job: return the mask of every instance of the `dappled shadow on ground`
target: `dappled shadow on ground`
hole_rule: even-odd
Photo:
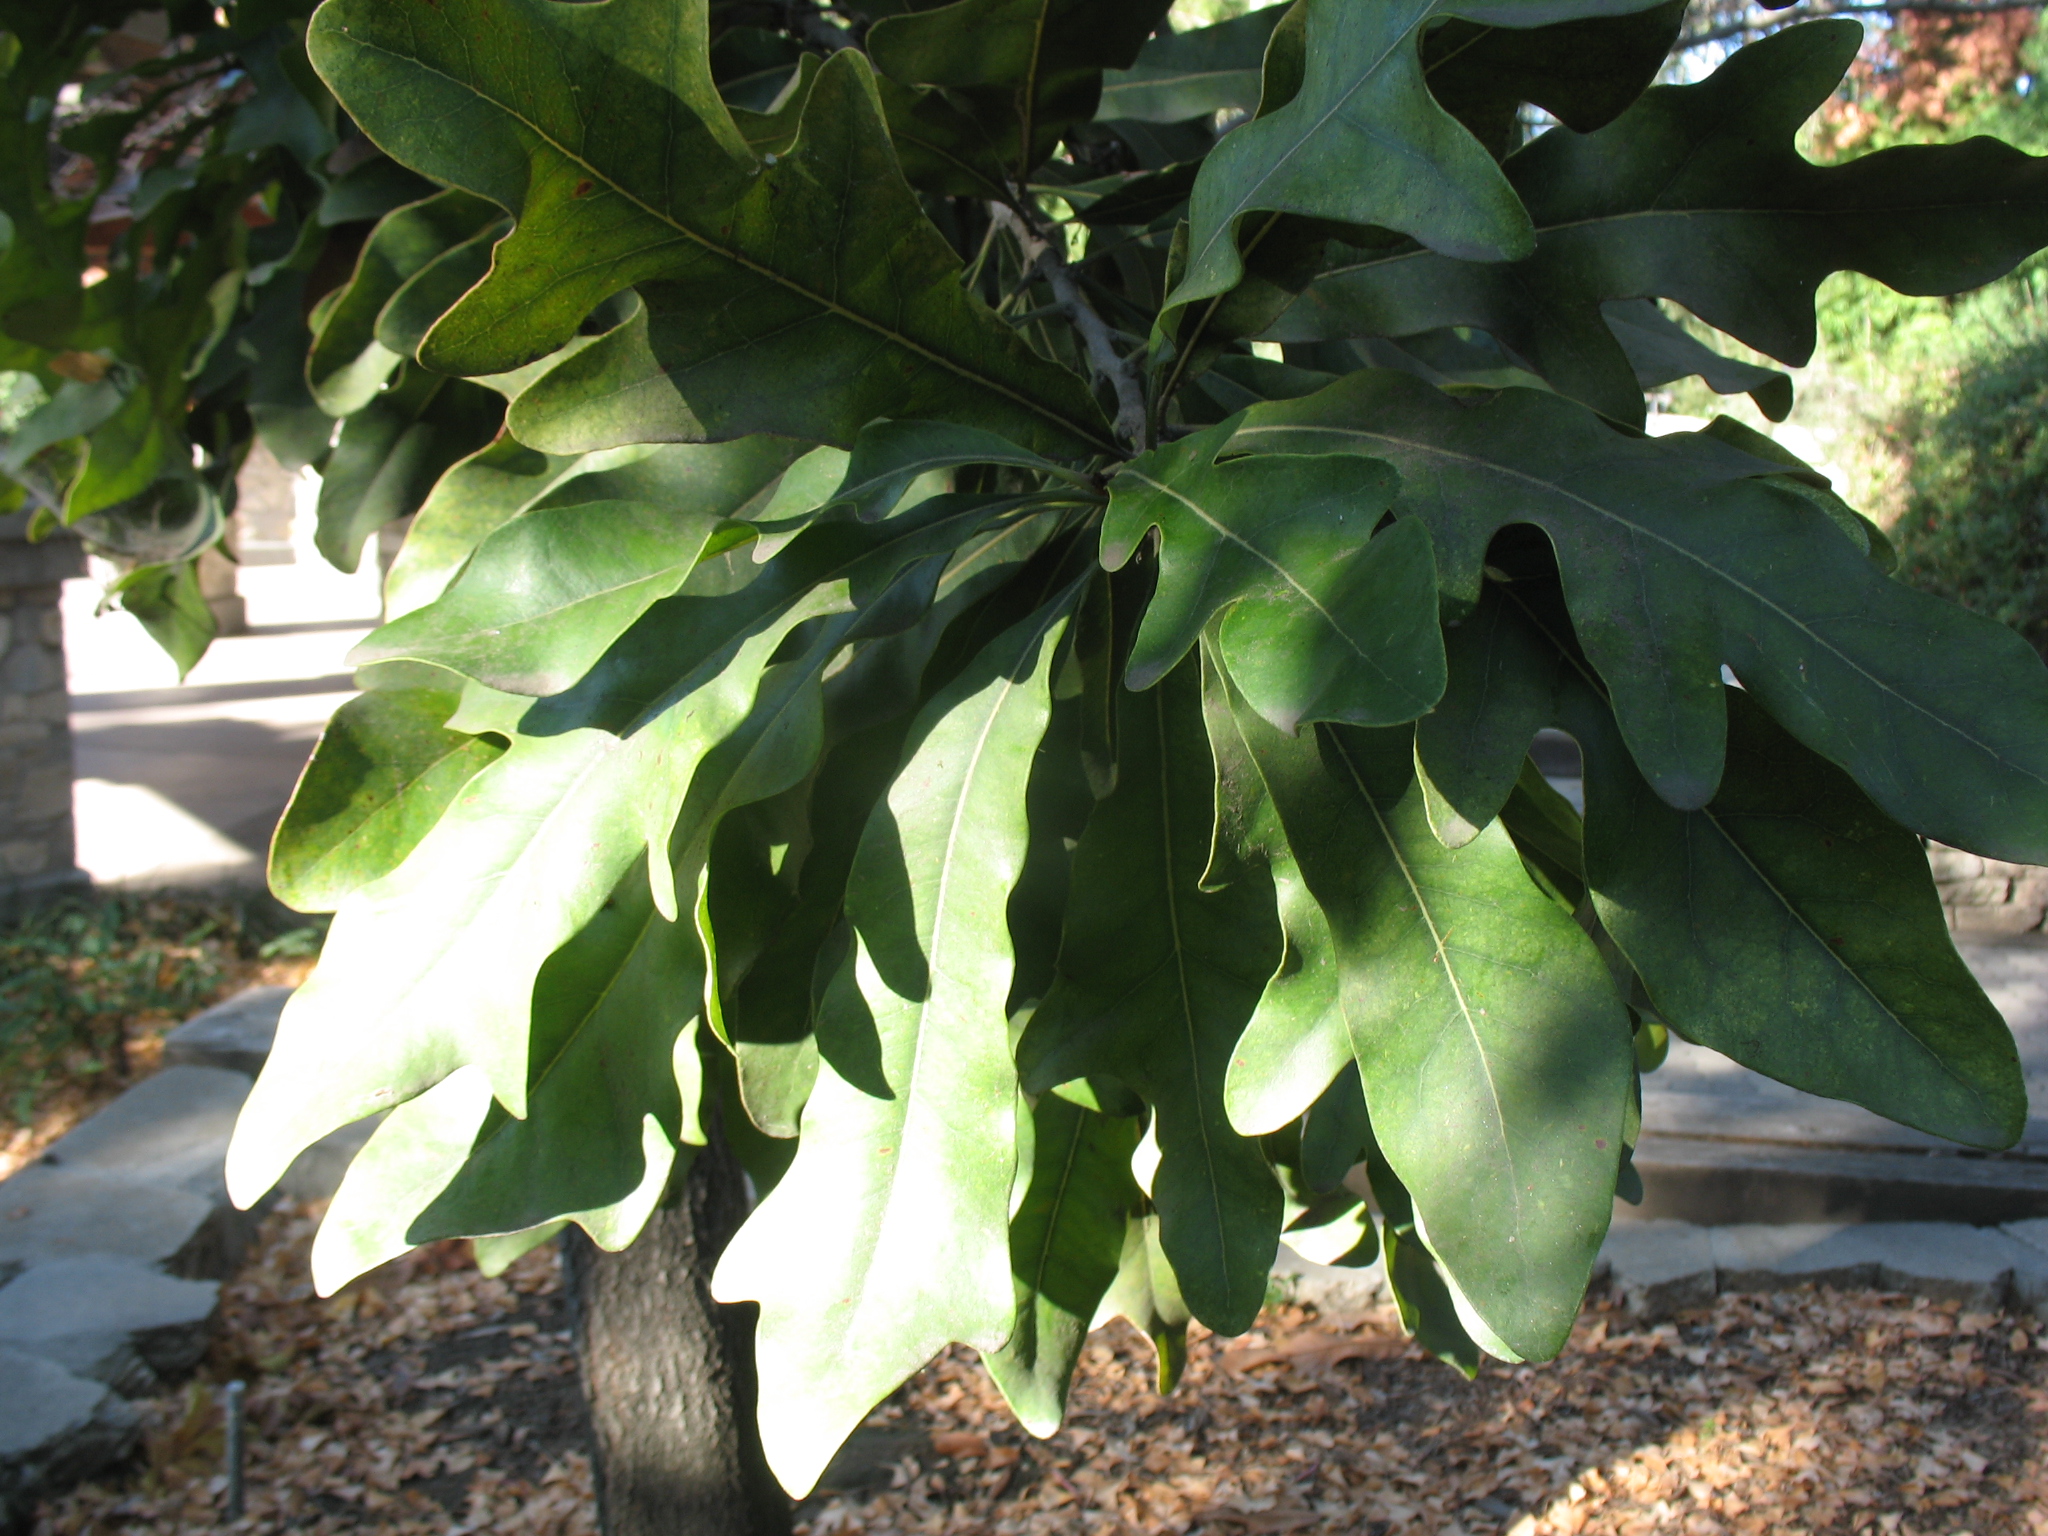
[[[1909,1298],[1807,1293],[1731,1298],[1656,1328],[1634,1326],[1617,1308],[1590,1305],[1565,1356],[1547,1367],[1487,1366],[1470,1386],[1403,1343],[1387,1318],[1319,1319],[1294,1309],[1266,1315],[1257,1334],[1197,1345],[1187,1383],[1166,1401],[1147,1390],[1147,1346],[1122,1327],[1091,1342],[1067,1430],[1036,1443],[1016,1429],[969,1355],[957,1351],[872,1418],[870,1434],[897,1436],[898,1458],[859,1487],[811,1501],[803,1512],[810,1533],[1272,1532],[1419,1532],[1548,1536],[1824,1532],[2039,1536],[2048,1526],[2040,1426],[2048,1405],[2048,1361],[2010,1318],[1968,1318]]]
[[[1182,1389],[1165,1400],[1151,1392],[1148,1345],[1120,1323],[1091,1340],[1062,1433],[1036,1442],[1017,1428],[969,1351],[953,1350],[873,1414],[820,1493],[799,1508],[799,1536],[1103,1536],[1312,1532],[1449,1536],[1822,1536],[2048,1536],[2048,1468],[2039,1433],[2048,1411],[2048,1356],[2012,1317],[1974,1317],[1905,1297],[1809,1292],[1730,1297],[1652,1328],[1595,1299],[1561,1360],[1538,1368],[1488,1364],[1471,1385],[1416,1353],[1384,1315],[1324,1318],[1297,1307],[1270,1310],[1242,1340],[1199,1339]],[[518,1536],[588,1536],[596,1530],[583,1416],[551,1245],[527,1256],[498,1282],[477,1275],[462,1244],[440,1244],[384,1268],[331,1301],[312,1298],[305,1274],[311,1217],[297,1210],[269,1218],[257,1259],[227,1290],[224,1335],[188,1392],[147,1404],[146,1456],[122,1477],[51,1504],[37,1536],[211,1531],[221,1526],[219,1381],[251,1379],[250,1532],[491,1532]]]
[[[88,715],[74,722],[74,767],[78,778],[145,786],[237,844],[259,854],[266,848],[320,730],[317,724],[286,725],[210,717],[143,723],[100,724]]]

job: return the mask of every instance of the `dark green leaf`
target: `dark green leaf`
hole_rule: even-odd
[[[1461,850],[1446,850],[1428,827],[1412,763],[1412,731],[1325,727],[1291,741],[1241,707],[1236,713],[1310,890],[1328,918],[1342,970],[1342,1015],[1325,1018],[1317,1033],[1347,1036],[1386,1161],[1414,1195],[1421,1229],[1503,1354],[1548,1359],[1565,1341],[1609,1217],[1631,1064],[1628,1025],[1593,946],[1576,924],[1532,886],[1504,832],[1489,828]],[[1329,1083],[1329,1043],[1303,1040],[1291,1094],[1246,1083],[1246,1102],[1307,1106]],[[1240,1053],[1254,1064],[1274,1060],[1248,1040]],[[1240,1099],[1238,1062],[1232,1062],[1232,1104]]]
[[[1681,809],[1708,803],[1718,782],[1726,727],[1720,668],[1729,665],[1767,710],[1808,746],[1842,765],[1890,816],[1941,841],[2013,860],[2048,859],[2048,677],[2030,646],[2004,627],[1888,581],[1815,504],[1762,477],[1775,469],[1704,434],[1629,439],[1562,397],[1515,389],[1470,407],[1407,376],[1364,371],[1307,400],[1255,407],[1235,441],[1249,450],[1325,453],[1344,445],[1394,464],[1403,478],[1401,508],[1429,524],[1445,599],[1463,609],[1478,599],[1488,544],[1507,523],[1536,524],[1555,547],[1579,641],[1612,695],[1624,740],[1660,796]]]
[[[1146,688],[1182,660],[1212,616],[1224,609],[1221,650],[1234,679],[1263,715],[1289,732],[1306,719],[1382,724],[1414,719],[1442,694],[1443,668],[1429,539],[1398,524],[1378,539],[1371,532],[1391,502],[1398,482],[1384,467],[1345,457],[1255,456],[1216,462],[1238,427],[1234,419],[1132,462],[1114,479],[1102,536],[1102,562],[1112,571],[1126,564],[1151,529],[1160,529],[1160,580],[1138,633],[1127,676],[1131,687]]]
[[[1640,392],[1626,354],[1600,315],[1605,300],[1665,297],[1774,358],[1803,365],[1815,346],[1812,295],[1828,273],[1853,268],[1909,294],[1951,293],[1992,280],[2048,238],[2048,164],[1985,137],[1954,145],[1899,147],[1826,168],[1803,159],[1794,136],[1843,76],[1863,32],[1847,19],[1788,28],[1740,51],[1703,84],[1654,88],[1614,124],[1592,135],[1554,130],[1511,157],[1503,169],[1535,223],[1535,252],[1513,262],[1459,260],[1473,253],[1408,245],[1335,267],[1312,288],[1318,335],[1398,335],[1455,324],[1488,329],[1560,390],[1622,421],[1642,420]]]
[[[1231,109],[1250,113],[1260,102],[1262,62],[1269,39],[1287,7],[1271,5],[1214,25],[1180,33],[1165,33],[1144,44],[1132,66],[1105,76],[1098,114],[1102,118],[1173,124]]]
[[[1017,1297],[1016,1324],[1006,1346],[983,1355],[986,1366],[1020,1421],[1037,1436],[1054,1434],[1064,1418],[1069,1381],[1099,1306],[1118,1277],[1129,1219],[1144,1199],[1131,1174],[1131,1159],[1141,1135],[1138,1121],[1099,1114],[1050,1093],[1041,1097],[1031,1113],[1033,1156],[1029,1185],[1009,1231]]]
[[[1648,792],[1596,697],[1581,687],[1567,714],[1587,759],[1587,866],[1601,919],[1642,976],[1659,1010],[1682,1035],[1806,1091],[1846,1099],[1923,1130],[1986,1148],[2009,1146],[2025,1127],[2026,1095],[2011,1034],[1955,951],[1919,840],[1882,815],[1841,771],[1800,746],[1742,692],[1730,691],[1728,765],[1715,800],[1700,811],[1677,812]]]
[[[1248,1329],[1262,1304],[1279,1228],[1281,1192],[1256,1143],[1230,1128],[1222,1094],[1230,1052],[1282,955],[1272,887],[1262,868],[1248,867],[1222,891],[1201,888],[1214,824],[1215,774],[1202,724],[1198,667],[1190,659],[1145,693],[1127,693],[1122,701],[1117,787],[1097,808],[1077,848],[1057,981],[1033,1017],[1019,1048],[1019,1075],[1031,1092],[1092,1073],[1108,1073],[1135,1088],[1152,1105],[1161,1160],[1151,1192],[1161,1220],[1161,1241],[1192,1312],[1218,1333],[1235,1334]]]
[[[709,80],[702,0],[680,10],[662,0],[619,0],[591,11],[534,0],[447,0],[428,16],[397,0],[337,0],[317,13],[309,42],[316,64],[359,120],[397,159],[512,210],[519,224],[497,248],[490,276],[432,329],[419,353],[433,367],[466,374],[500,374],[555,351],[602,300],[638,284],[648,310],[557,368],[520,398],[512,429],[544,452],[766,432],[845,445],[873,417],[939,417],[994,429],[1032,448],[1070,454],[1111,444],[1083,382],[1035,354],[958,285],[959,260],[926,221],[896,169],[870,75],[857,52],[839,53],[817,73],[797,144],[771,167],[754,162]],[[536,56],[556,61],[544,78],[528,67]]]

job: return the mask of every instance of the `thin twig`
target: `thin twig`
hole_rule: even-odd
[[[1852,0],[1848,3],[1832,4],[1790,14],[1780,12],[1727,24],[1680,38],[1675,47],[1680,51],[1727,40],[1803,20],[1821,19],[1837,15],[1915,13],[1954,16],[1986,15],[2019,10],[2039,10],[2048,0],[1916,0],[1874,0],[1870,3]]]
[[[1136,355],[1119,355],[1114,344],[1114,331],[1091,305],[1056,242],[1043,237],[1012,207],[991,203],[991,216],[1010,230],[1021,250],[1028,270],[1044,276],[1061,310],[1081,338],[1093,373],[1111,386],[1119,406],[1114,430],[1128,443],[1141,450],[1150,447],[1142,379]]]

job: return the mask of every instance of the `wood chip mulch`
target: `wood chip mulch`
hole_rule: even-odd
[[[1120,1323],[1090,1341],[1064,1431],[1038,1442],[1017,1429],[968,1351],[951,1351],[874,1413],[821,1491],[798,1509],[798,1536],[986,1536],[1417,1532],[1440,1536],[1780,1536],[2048,1536],[2048,1359],[2027,1321],[1970,1314],[1906,1297],[1819,1291],[1731,1297],[1653,1328],[1596,1299],[1558,1362],[1537,1368],[1487,1364],[1472,1385],[1418,1355],[1383,1314],[1340,1317],[1280,1306],[1240,1340],[1198,1339],[1183,1388],[1164,1401],[1150,1391],[1148,1346]],[[270,1218],[261,1250],[226,1295],[223,1333],[197,1383],[150,1404],[145,1458],[123,1481],[78,1491],[44,1510],[37,1536],[221,1530],[219,1381],[251,1380],[249,1514],[236,1531],[583,1535],[596,1531],[583,1416],[553,1256],[540,1250],[495,1282],[478,1276],[457,1244],[422,1250],[326,1302],[313,1298],[304,1276],[312,1215],[301,1210]]]

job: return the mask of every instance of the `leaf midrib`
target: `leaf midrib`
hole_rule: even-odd
[[[848,324],[864,329],[969,383],[993,393],[1104,451],[1115,452],[1115,444],[1085,425],[1071,421],[1061,413],[998,380],[972,370],[919,341],[844,306],[733,249],[720,245],[654,207],[590,161],[572,152],[518,110],[427,61],[351,37],[351,44],[368,52],[374,52],[436,76],[513,120],[564,160],[582,170],[658,224],[668,227],[699,248],[807,301]]]
[[[1190,1117],[1199,1132],[1202,1148],[1202,1160],[1219,1247],[1217,1256],[1226,1304],[1232,1299],[1232,1271],[1222,1188],[1216,1173],[1218,1159],[1207,1116],[1202,1113],[1203,1081],[1193,990],[1188,973],[1180,910],[1180,893],[1175,875],[1171,769],[1173,761],[1165,718],[1165,686],[1156,686],[1151,690],[1157,746],[1163,886],[1170,932],[1171,954],[1191,1081],[1191,1098],[1196,1110]]]
[[[1271,182],[1299,151],[1329,123],[1374,77],[1401,46],[1436,9],[1436,0],[1425,0],[1412,20],[1383,51],[1360,71],[1352,84],[1339,92],[1329,109],[1295,138],[1293,143],[1242,193],[1236,205],[1217,224],[1198,257],[1189,261],[1187,270],[1191,273],[1199,269],[1219,240],[1230,238],[1237,219],[1255,205],[1254,200],[1264,186]],[[1366,0],[1366,3],[1385,4],[1392,0]]]
[[[1667,548],[1768,611],[1884,695],[1899,702],[2009,770],[2037,783],[2048,784],[2048,777],[2008,760],[2000,751],[1881,680],[1776,602],[1671,538],[1542,477],[1490,460],[1382,431],[1346,427],[1275,425],[1242,429],[1239,438],[1296,433],[1346,437],[1392,444],[1423,456],[1457,463],[1490,475],[1513,480],[1574,503],[1595,516]]]
[[[1178,502],[1223,538],[1253,556],[1288,584],[1344,643],[1358,661],[1373,671],[1392,688],[1401,686],[1369,652],[1362,650],[1325,606],[1280,564],[1209,513],[1192,499],[1179,491],[1134,469],[1127,469],[1124,473]]]
[[[1995,1124],[1998,1117],[1980,1090],[1958,1074],[1926,1041],[1922,1040],[1835,947],[1828,943],[1779,884],[1761,867],[1710,804],[1699,811],[1753,875],[1760,886],[1786,911],[1811,940],[1813,947],[1849,978],[1870,1000],[1889,1023],[1986,1112],[1989,1122]]]
[[[1334,731],[1322,733],[1344,765],[1359,800],[1368,808],[1382,839],[1408,887],[1434,944],[1433,964],[1440,963],[1485,1078],[1502,1155],[1508,1167],[1515,1233],[1522,1231],[1521,1184],[1512,1145],[1507,1133],[1507,1118],[1486,1046],[1480,1034],[1446,942],[1448,930],[1439,930],[1432,908],[1403,852],[1399,842],[1351,754],[1339,736]]]

